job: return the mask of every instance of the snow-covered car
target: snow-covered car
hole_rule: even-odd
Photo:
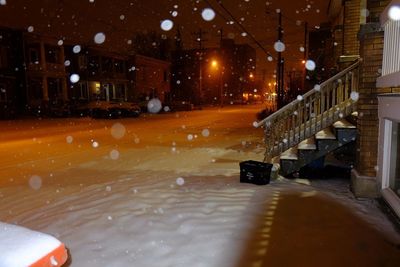
[[[77,113],[83,116],[87,115],[96,118],[109,118],[130,117],[138,117],[141,113],[141,109],[137,104],[129,102],[118,102],[98,101],[94,101],[96,102],[91,102],[76,108]]]

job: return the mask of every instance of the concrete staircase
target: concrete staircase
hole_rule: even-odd
[[[276,167],[272,169],[279,170],[280,174],[284,176],[299,170],[300,168],[325,155],[355,140],[357,136],[357,130],[355,124],[348,122],[357,111],[358,92],[359,62],[355,62],[351,66],[319,85],[317,85],[311,90],[269,116],[263,120],[257,123],[256,127],[263,127],[265,135],[264,140],[266,148],[264,162],[273,163]]]
[[[318,132],[313,136],[301,142],[297,145],[285,151],[272,159],[272,163],[278,163],[280,167],[280,174],[285,176],[297,171],[301,168],[327,154],[355,140],[357,135],[357,128],[346,120],[341,120],[336,122],[329,127]]]

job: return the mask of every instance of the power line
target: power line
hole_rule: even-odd
[[[232,19],[238,27],[242,30],[242,32],[246,33],[246,36],[250,38],[263,52],[269,56],[272,56],[270,52],[266,50],[264,46],[241,24],[241,22],[237,20],[233,14],[224,6],[220,0],[216,0],[220,7],[230,16],[231,20],[228,20],[222,13],[217,10],[215,10],[219,16],[220,15],[225,21],[230,22]],[[203,0],[211,7],[212,7],[211,3],[207,0]]]

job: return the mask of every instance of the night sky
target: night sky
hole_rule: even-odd
[[[234,38],[236,43],[248,43],[257,49],[257,71],[260,79],[264,69],[268,80],[272,79],[272,75],[276,65],[276,61],[268,62],[266,53],[256,45],[248,35],[244,37],[243,30],[235,23],[230,25],[231,17],[219,5],[217,0],[206,0],[198,1],[190,0],[121,0],[115,1],[100,0],[0,0],[0,25],[25,30],[30,26],[34,26],[34,32],[52,36],[63,39],[64,43],[75,44],[87,44],[94,45],[93,36],[99,32],[104,32],[107,40],[101,46],[111,50],[120,51],[129,51],[132,47],[127,42],[133,38],[135,32],[143,32],[155,30],[165,34],[170,37],[174,36],[178,27],[181,31],[185,48],[191,48],[199,46],[192,33],[200,28],[206,32],[204,46],[209,47],[217,46],[219,41],[219,29],[223,28],[224,37]],[[273,47],[277,37],[277,9],[280,9],[283,15],[284,39],[286,49],[283,55],[286,60],[287,70],[299,66],[304,54],[299,49],[304,44],[304,29],[303,22],[308,21],[310,31],[321,23],[327,21],[328,0],[301,0],[297,1],[289,0],[270,1],[252,0],[226,0],[221,3],[269,53],[276,57],[276,52]],[[216,13],[216,17],[211,21],[205,21],[200,14],[205,7],[211,7]],[[160,24],[165,18],[174,21],[174,26],[169,32],[161,31]]]

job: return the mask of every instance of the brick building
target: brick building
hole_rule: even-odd
[[[130,100],[133,101],[133,80],[128,78],[128,70],[129,56],[107,51],[97,48],[87,47],[67,46],[66,51],[67,57],[70,61],[70,65],[68,68],[68,75],[78,74],[80,78],[77,83],[71,84],[71,88],[69,94],[70,99],[74,102],[107,101],[117,101],[121,102]]]
[[[26,95],[28,110],[39,113],[45,113],[54,107],[58,107],[68,101],[67,80],[67,74],[64,63],[65,63],[64,47],[61,41],[57,39],[31,33],[23,33],[24,50],[23,50],[26,69]]]
[[[333,24],[333,36],[337,37],[336,41],[335,60],[342,67],[358,57],[362,60],[360,66],[358,112],[357,126],[358,132],[357,141],[356,164],[352,172],[352,186],[354,193],[358,196],[377,196],[380,192],[381,186],[378,175],[378,127],[379,123],[378,112],[378,94],[399,92],[400,81],[399,77],[400,69],[393,73],[385,74],[384,43],[394,36],[398,36],[400,27],[396,32],[390,32],[385,26],[388,22],[387,16],[388,6],[395,3],[400,4],[395,0],[354,0],[340,1],[330,0],[330,13]],[[386,57],[391,58],[395,57],[398,52],[392,51],[386,51]],[[393,48],[399,51],[400,47]],[[400,40],[393,41],[398,44]]]
[[[151,98],[155,97],[159,98],[161,102],[170,102],[170,73],[171,63],[161,60],[141,55],[136,55],[132,58],[133,62],[134,70],[132,70],[134,85],[134,92],[133,99],[136,101],[142,101],[147,98]]]

